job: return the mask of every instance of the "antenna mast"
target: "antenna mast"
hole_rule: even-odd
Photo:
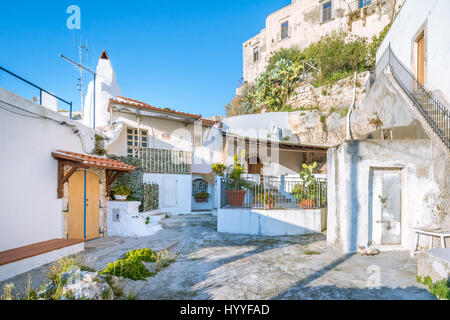
[[[79,66],[80,64],[79,70],[80,74],[79,83],[79,88],[81,99],[81,110],[83,116],[84,114],[84,102],[83,83],[83,68],[81,67],[82,65],[82,53],[83,49],[86,50],[86,54],[88,52],[87,41],[85,46],[80,44],[78,48],[79,48]]]
[[[65,56],[61,54],[60,57],[67,61],[73,65],[77,67],[81,70],[84,70],[92,74],[94,82],[93,85],[93,129],[95,129],[95,112],[96,92],[96,81],[97,73],[91,70],[84,66],[80,63],[78,63],[71,59],[66,57]],[[84,117],[84,112],[83,115]]]

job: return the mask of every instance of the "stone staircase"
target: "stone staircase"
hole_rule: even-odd
[[[431,119],[440,131],[444,133],[449,131],[450,125],[448,120],[445,116],[446,112],[438,111],[435,106],[431,98],[423,89],[419,88],[420,89],[415,90],[413,94],[414,99],[417,101],[425,112]],[[447,113],[448,115],[448,110]]]
[[[390,71],[403,91],[409,98],[417,111],[421,116],[420,122],[426,122],[427,127],[433,131],[433,135],[443,145],[447,152],[450,152],[450,118],[448,105],[446,106],[421,84],[416,77],[396,56],[389,45],[385,52],[379,60],[379,62],[375,68],[376,75],[387,67],[389,67]]]
[[[197,226],[217,226],[217,217],[207,214],[190,214],[186,215],[180,215],[172,216],[168,218],[164,219],[159,222],[163,228],[168,229],[173,228],[177,228]]]

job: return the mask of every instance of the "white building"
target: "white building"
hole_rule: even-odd
[[[94,130],[68,118],[64,115],[0,88],[0,147],[5,151],[0,159],[1,177],[3,182],[0,187],[0,200],[2,204],[0,216],[0,281],[4,280],[60,258],[83,250],[85,240],[105,236],[107,232],[106,219],[106,206],[108,190],[111,181],[107,178],[111,172],[129,172],[135,169],[117,161],[112,163],[103,158],[87,155],[92,152],[95,146]],[[89,206],[88,201],[94,205]]]
[[[185,113],[167,109],[158,108],[143,102],[127,98],[119,97],[110,100],[109,112],[111,112],[114,131],[114,138],[108,142],[108,153],[118,156],[127,157],[137,157],[143,160],[144,166],[143,182],[151,184],[155,183],[159,185],[159,198],[160,211],[176,215],[202,211],[209,212],[213,209],[214,192],[214,181],[211,168],[212,163],[222,161],[222,135],[215,121],[204,119],[199,115]],[[200,192],[207,192],[211,195],[207,202],[197,202],[194,196]]]

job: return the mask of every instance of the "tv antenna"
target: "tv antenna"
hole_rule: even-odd
[[[94,83],[93,84],[93,129],[95,129],[95,115],[96,91],[96,81],[97,73],[82,65],[82,63],[79,63],[61,54],[61,58],[62,58],[73,65],[79,68],[81,77],[80,80],[80,85],[82,85],[82,74],[83,70],[88,72],[92,74],[93,76]],[[83,115],[84,117],[84,109],[82,105]],[[81,93],[82,91],[82,86],[81,88]],[[80,52],[81,52],[81,48],[80,47]],[[80,94],[83,95],[83,93]],[[80,54],[81,57],[81,53]]]
[[[79,68],[80,76],[78,80],[79,81],[78,86],[78,90],[80,91],[81,103],[81,111],[83,115],[84,113],[84,102],[83,83],[83,70],[80,66]],[[88,58],[88,51],[89,53],[87,42],[86,40],[86,45],[79,44],[81,45],[78,46],[79,52],[79,64],[82,65],[83,65],[82,58],[82,54],[83,50],[85,50],[87,58]]]

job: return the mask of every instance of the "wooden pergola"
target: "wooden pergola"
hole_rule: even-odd
[[[106,169],[106,194],[109,195],[112,183],[114,182],[121,173],[129,173],[135,171],[136,167],[124,163],[120,161],[95,156],[57,150],[59,151],[52,152],[52,157],[58,161],[58,175],[57,190],[58,198],[62,198],[64,195],[64,185],[77,170],[93,168]],[[66,173],[64,169],[66,165],[71,168]]]

